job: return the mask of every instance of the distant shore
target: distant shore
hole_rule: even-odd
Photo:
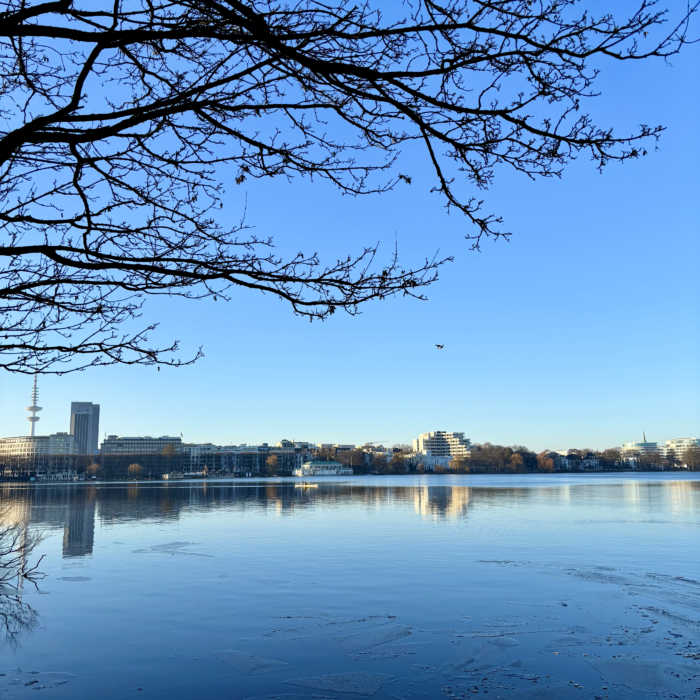
[[[0,484],[15,484],[43,486],[70,485],[142,484],[171,483],[221,481],[246,483],[264,481],[295,483],[299,485],[305,482],[316,482],[356,479],[366,477],[376,478],[389,477],[398,480],[408,477],[445,477],[449,478],[469,476],[510,477],[534,477],[549,476],[556,477],[567,476],[604,477],[614,475],[674,475],[683,474],[700,476],[700,471],[682,469],[651,470],[613,470],[590,472],[583,471],[527,472],[508,473],[504,472],[433,473],[433,472],[401,474],[390,473],[386,474],[369,473],[338,476],[334,475],[325,475],[300,477],[288,475],[269,476],[260,474],[255,476],[215,475],[190,477],[174,479],[153,478],[133,479],[106,479],[54,480],[0,479]]]

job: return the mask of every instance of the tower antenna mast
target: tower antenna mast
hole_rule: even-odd
[[[31,416],[26,419],[31,423],[30,432],[30,436],[34,438],[35,432],[35,423],[41,419],[34,414],[43,409],[37,405],[38,397],[37,376],[35,373],[34,378],[34,382],[31,397],[32,405],[25,408],[30,412]]]

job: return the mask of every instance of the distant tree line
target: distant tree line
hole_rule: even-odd
[[[385,449],[382,445],[375,449],[382,451],[372,452],[359,448],[349,451],[339,451],[332,448],[316,451],[315,459],[331,459],[353,468],[355,474],[375,473],[384,474],[414,474],[428,471],[438,473],[505,473],[556,472],[555,457],[559,456],[551,450],[545,450],[538,454],[523,445],[504,446],[487,442],[473,445],[468,454],[453,457],[448,466],[427,467],[407,444],[395,444],[392,449],[392,456],[387,459]],[[671,469],[685,466],[689,469],[700,471],[700,449],[690,448],[680,455],[670,454],[666,457],[658,453],[639,454],[634,457],[637,469]],[[571,450],[568,456],[582,459],[595,459],[603,471],[617,470],[629,468],[629,457],[623,457],[620,448],[611,448],[600,451],[589,448]]]
[[[692,471],[700,471],[700,449],[691,447],[682,452],[669,451],[666,455],[656,452],[647,452],[624,456],[619,448],[611,448],[599,451],[589,449],[573,450],[572,454],[577,455],[583,459],[588,456],[592,457],[598,461],[602,470],[616,470],[629,468],[632,459],[636,468],[642,470],[687,468]],[[550,472],[555,470],[553,451],[545,450],[536,456],[537,464],[537,471]]]

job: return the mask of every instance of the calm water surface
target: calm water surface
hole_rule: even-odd
[[[318,488],[301,488],[295,480],[224,481],[47,486],[0,485],[2,502],[49,534],[41,547],[46,575],[37,592],[25,589],[23,614],[0,649],[0,697],[31,696],[38,690],[57,698],[241,698],[421,698],[486,696],[493,698],[613,698],[700,697],[700,474],[659,475],[377,477],[317,480]],[[0,615],[18,614],[7,597],[0,596]]]

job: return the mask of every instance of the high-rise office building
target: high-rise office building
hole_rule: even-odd
[[[99,433],[99,421],[100,405],[89,402],[71,402],[70,434],[75,436],[76,446],[78,454],[92,454],[98,449]]]

